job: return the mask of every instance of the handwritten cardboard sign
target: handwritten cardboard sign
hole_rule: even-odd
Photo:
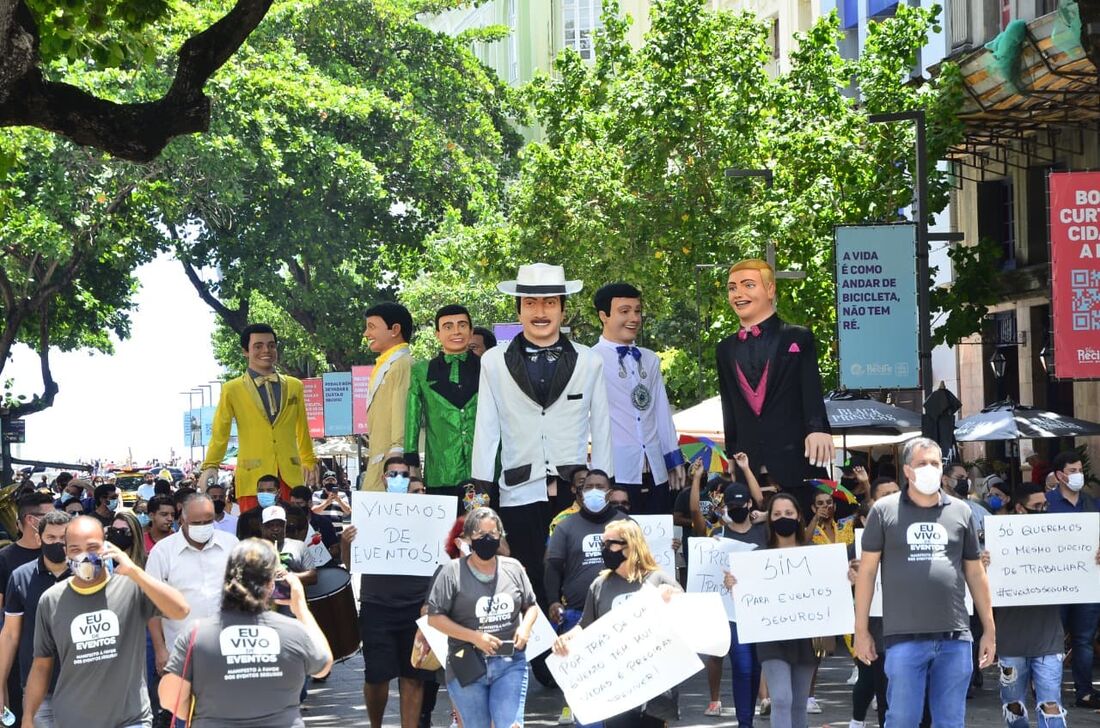
[[[736,621],[736,606],[730,592],[724,585],[724,572],[728,570],[729,554],[736,552],[753,550],[755,545],[730,539],[707,537],[693,537],[688,539],[689,556],[688,561],[688,574],[686,591],[690,593],[716,593],[720,595],[729,621]]]
[[[1096,551],[1100,536],[1100,513],[1068,513],[1063,514],[987,516],[985,520],[986,545],[991,557],[988,572],[993,607],[1100,602],[1100,567],[1096,562]]]
[[[637,515],[630,517],[637,522],[642,529],[648,545],[658,565],[662,570],[671,575],[675,575],[676,564],[675,553],[672,546],[674,535],[672,515]]]
[[[528,662],[533,660],[551,648],[557,636],[556,632],[544,613],[540,610],[535,622],[530,639],[525,648],[524,653]],[[446,635],[428,624],[428,615],[423,615],[415,621],[435,655],[442,665],[446,666],[448,651],[448,639]]]
[[[830,544],[735,553],[729,554],[729,571],[738,579],[732,590],[737,610],[738,637],[742,643],[754,643],[822,636],[833,636],[851,633],[854,629],[854,611],[851,587],[847,579],[848,560],[845,544]]]
[[[357,535],[351,546],[351,573],[364,574],[432,576],[438,565],[449,560],[444,547],[444,543],[454,522],[457,509],[457,497],[451,496],[355,491],[352,495],[352,524],[357,530]]]

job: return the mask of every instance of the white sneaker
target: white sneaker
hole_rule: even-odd
[[[854,685],[857,683],[859,675],[859,670],[857,666],[853,666],[853,669],[851,674],[847,681],[847,685]]]
[[[558,720],[558,725],[573,725],[575,721],[572,715],[570,707],[566,706],[562,708],[562,710]]]
[[[806,713],[811,714],[819,714],[823,712],[821,707],[815,697],[812,696],[807,699]]]
[[[874,697],[869,707],[869,710],[877,712],[878,708],[877,701],[877,697]]]
[[[708,705],[704,712],[704,716],[713,717],[721,717],[722,705],[720,701],[711,701]]]
[[[852,719],[849,724],[849,728],[865,728],[865,721],[859,721]]]

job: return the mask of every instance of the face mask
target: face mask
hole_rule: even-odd
[[[386,488],[388,493],[407,493],[409,485],[409,477],[405,475],[401,475],[397,476],[386,476]]]
[[[744,523],[749,518],[750,510],[748,507],[741,507],[729,511],[729,517],[732,522],[737,523]]]
[[[625,562],[626,558],[624,551],[612,551],[609,545],[605,545],[601,550],[601,555],[604,563],[607,568],[614,571]]]
[[[79,579],[85,581],[93,581],[99,577],[103,569],[104,562],[96,554],[86,553],[82,553],[72,558],[68,559],[68,566],[70,571]]]
[[[625,515],[630,515],[630,509],[629,504],[625,503],[617,503],[612,506],[619,512]]]
[[[771,520],[771,527],[774,533],[780,536],[785,537],[794,536],[797,532],[799,523],[797,519],[786,517]]]
[[[106,534],[106,540],[116,546],[123,551],[128,550],[133,544],[133,537],[129,532],[119,528],[109,527]]]
[[[471,554],[471,549],[470,544],[464,541],[459,541],[457,548],[461,556],[467,556]]]
[[[117,510],[120,501],[116,498],[116,499],[107,500],[106,505],[109,511],[113,511]]]
[[[203,524],[201,525],[189,525],[187,528],[187,536],[192,540],[198,543],[205,543],[209,542],[213,535],[214,531],[214,524]]]
[[[471,545],[472,551],[482,560],[490,560],[496,556],[500,545],[500,539],[487,536],[474,540]]]
[[[919,493],[926,495],[930,495],[935,493],[941,489],[942,473],[942,469],[934,465],[925,465],[914,469],[915,477],[914,484]]]
[[[45,544],[42,545],[42,554],[45,560],[55,564],[60,564],[65,563],[66,559],[64,542],[55,542],[57,543]]]
[[[590,512],[595,513],[601,512],[606,506],[607,500],[607,493],[597,488],[593,488],[582,492],[582,501],[584,508]]]
[[[1045,508],[1029,508],[1025,507],[1025,511],[1029,514],[1044,514],[1047,512]]]
[[[74,496],[68,492],[62,492],[60,499],[61,503],[64,504],[72,500]]]
[[[259,492],[256,497],[258,504],[261,508],[266,508],[275,505],[276,501],[276,494],[268,492]]]
[[[220,515],[224,513],[226,504],[224,500],[214,500],[213,504],[216,515]]]
[[[989,506],[993,511],[997,511],[1001,509],[1004,505],[1004,501],[1001,497],[996,495],[993,495],[988,498],[987,502]]]
[[[143,528],[149,527],[151,520],[147,513],[137,513],[136,516],[140,526]]]
[[[1067,475],[1067,485],[1073,492],[1079,492],[1084,486],[1084,473],[1072,473]]]
[[[968,478],[957,478],[953,487],[956,494],[961,498],[965,498],[968,496],[970,488],[970,483]]]

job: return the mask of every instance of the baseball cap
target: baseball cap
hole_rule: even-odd
[[[747,486],[741,483],[734,482],[725,487],[723,500],[728,508],[736,509],[751,506],[752,503],[749,491]]]
[[[262,523],[265,524],[271,521],[286,521],[286,513],[283,507],[276,505],[274,506],[269,506],[262,511]]]
[[[323,475],[323,479],[336,479],[337,477],[336,473],[332,471],[326,471]]]

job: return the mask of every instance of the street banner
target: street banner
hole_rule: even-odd
[[[557,637],[556,631],[540,608],[529,640],[524,651],[526,660],[530,662],[552,648],[553,644]],[[448,653],[448,638],[444,633],[428,625],[428,616],[424,615],[415,621],[425,637],[432,651],[445,667]]]
[[[304,392],[304,401],[310,437],[316,439],[325,437],[324,396],[323,380],[319,378],[308,378],[302,380]]]
[[[678,685],[702,669],[703,664],[686,640],[677,633],[678,626],[669,619],[667,607],[656,589],[646,589],[623,601],[598,619],[569,642],[569,654],[563,657],[552,653],[545,662],[563,693],[577,721],[581,723],[595,723],[632,709]],[[726,629],[726,624],[717,624],[712,629]]]
[[[1096,562],[1096,549],[1100,539],[1100,514],[1092,512],[1059,514],[987,516],[985,521],[986,547],[990,554],[989,581],[993,607],[1059,604],[1100,603],[1100,567]]]
[[[655,558],[656,562],[665,573],[674,578],[676,577],[676,566],[675,553],[672,546],[673,534],[673,523],[671,515],[635,515],[630,517],[637,522],[642,529],[648,545]]]
[[[183,416],[183,432],[184,436],[183,440],[186,447],[197,447],[201,446],[202,429],[200,416],[200,412],[196,409],[189,409],[184,411]]]
[[[522,333],[522,324],[516,323],[494,323],[493,328],[494,336],[496,337],[498,346],[506,347],[514,338]]]
[[[209,406],[198,409],[201,427],[201,439],[200,444],[204,447],[208,446],[212,438],[212,434],[214,419],[216,411],[216,406]]]
[[[1050,241],[1054,363],[1054,374],[1060,379],[1100,379],[1100,172],[1062,172],[1049,174]]]
[[[739,551],[746,551],[754,549],[755,545],[730,539],[709,537],[688,537],[688,574],[686,591],[690,593],[715,593],[721,596],[728,621],[737,621],[735,604],[730,592],[724,585],[724,572],[728,570],[729,554]]]
[[[367,402],[370,376],[373,369],[373,365],[355,366],[351,367],[352,387],[353,434],[367,434],[369,430],[367,418]]]
[[[920,386],[918,309],[916,263],[916,224],[893,224],[889,225],[839,226],[835,228],[836,268],[836,295],[840,385],[849,389],[897,388],[915,388]]]
[[[729,569],[737,581],[732,590],[737,609],[738,638],[743,643],[756,643],[812,637],[851,634],[854,630],[854,611],[851,585],[847,579],[848,563],[846,544],[829,544],[734,553],[729,555]]]
[[[364,574],[432,576],[438,565],[449,561],[444,545],[453,524],[458,505],[456,496],[443,496],[378,492],[353,491],[351,522],[358,533],[351,545],[351,573]]]
[[[324,436],[345,436],[353,434],[352,397],[352,372],[332,372],[322,374],[324,398]]]
[[[869,613],[869,617],[882,617],[882,597],[881,574],[881,567],[876,572],[873,595]],[[860,560],[862,553],[862,540],[864,529],[860,528],[854,530],[855,558]]]

